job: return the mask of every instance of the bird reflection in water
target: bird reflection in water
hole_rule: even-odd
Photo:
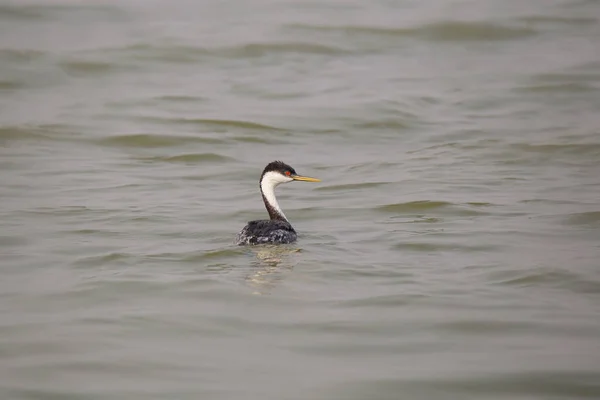
[[[246,283],[254,290],[253,294],[270,294],[277,284],[283,280],[287,274],[291,272],[296,262],[294,255],[300,252],[301,249],[293,247],[277,245],[262,246],[252,247],[251,250],[254,254],[256,258],[252,263],[252,268],[251,272],[246,278]]]

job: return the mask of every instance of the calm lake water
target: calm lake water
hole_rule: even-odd
[[[600,3],[592,0],[399,0],[105,1],[0,1],[0,399],[275,399],[279,400],[480,399],[598,399],[600,388]],[[266,217],[257,182],[264,165],[277,158],[289,163],[301,174],[322,178],[322,183],[294,183],[277,188],[279,203],[301,236],[295,245],[275,247],[238,247],[232,241],[247,221]]]

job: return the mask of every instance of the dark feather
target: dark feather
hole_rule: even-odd
[[[277,244],[292,243],[297,239],[297,235],[290,223],[284,220],[256,220],[248,222],[248,223],[237,236],[236,241],[238,245],[253,244]]]

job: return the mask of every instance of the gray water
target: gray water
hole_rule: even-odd
[[[335,1],[263,0],[241,1],[47,1],[0,2],[0,399],[600,399],[600,3],[590,0]],[[276,158],[291,164],[301,174],[322,178],[322,183],[293,183],[277,188],[279,202],[301,237],[295,245],[275,247],[235,247],[233,240],[246,221],[266,217],[257,186],[262,167]]]

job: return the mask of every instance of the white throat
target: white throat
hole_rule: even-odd
[[[283,175],[281,173],[270,171],[263,175],[260,185],[262,193],[267,201],[281,216],[287,220],[287,218],[281,209],[278,203],[275,195],[274,190],[278,185],[284,183],[291,182],[293,179]]]

